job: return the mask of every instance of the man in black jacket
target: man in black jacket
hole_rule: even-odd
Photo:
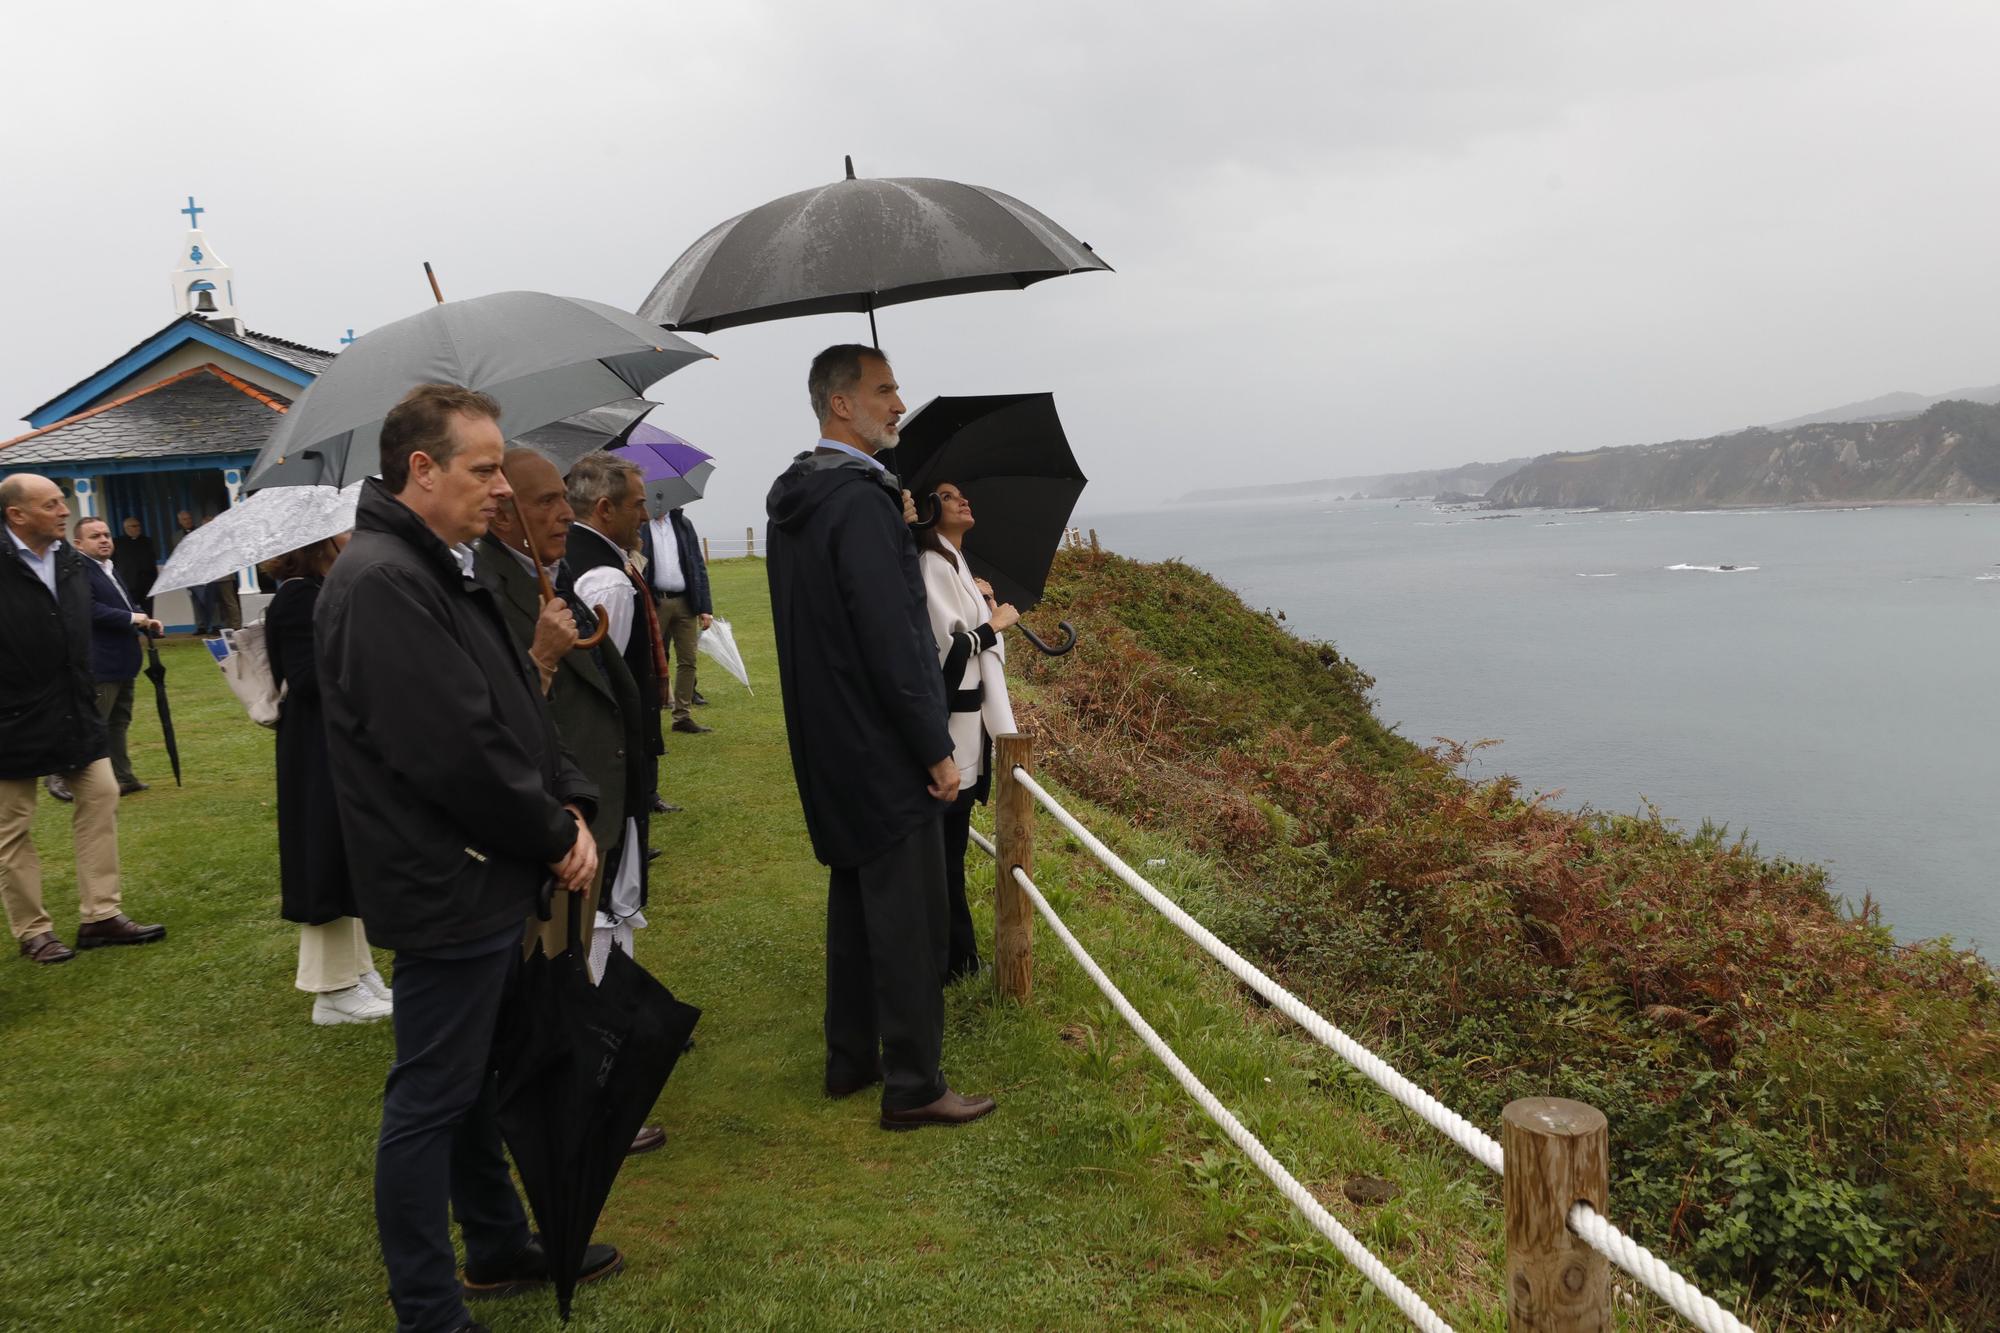
[[[122,913],[116,814],[118,795],[91,669],[91,596],[84,559],[61,540],[69,510],[59,487],[45,477],[23,473],[0,479],[0,660],[0,895],[23,957],[43,965],[68,961],[75,953],[57,938],[43,904],[40,868],[30,832],[40,774],[60,774],[74,794],[73,830],[80,906],[77,948],[146,943],[165,937],[165,926],[135,924]]]
[[[133,711],[134,685],[141,668],[143,638],[163,632],[161,623],[145,612],[116,567],[113,541],[107,521],[93,517],[77,522],[74,543],[83,556],[92,594],[92,665],[98,708],[106,722],[110,759],[121,797],[147,790],[149,785],[139,780],[130,762],[127,740]]]
[[[135,516],[128,516],[123,523],[123,535],[115,539],[113,561],[118,577],[129,594],[138,601],[148,616],[155,615],[151,591],[157,576],[159,562],[157,550],[151,538],[145,534],[141,520]]]
[[[909,500],[874,455],[895,444],[902,405],[887,359],[876,349],[844,344],[823,351],[812,364],[807,386],[822,438],[775,481],[767,499],[768,567],[781,685],[794,772],[815,854],[829,868],[825,1090],[837,1098],[883,1081],[880,1124],[887,1130],[967,1123],[995,1109],[993,1098],[966,1098],[948,1088],[940,1071],[948,928],[940,815],[957,795],[958,775],[909,518]]]
[[[501,1149],[491,1074],[492,1041],[504,989],[519,961],[523,930],[545,876],[572,893],[588,889],[597,872],[597,849],[587,827],[596,792],[560,747],[534,668],[513,642],[490,593],[473,581],[471,549],[510,492],[501,467],[504,448],[492,399],[452,385],[419,385],[389,412],[380,433],[382,479],[364,484],[353,539],[325,581],[314,620],[329,752],[358,904],[371,941],[394,950],[396,1057],[387,1080],[376,1166],[376,1215],[400,1329],[413,1333],[469,1326],[465,1299],[508,1294],[547,1280],[545,1258],[530,1234]],[[583,1280],[607,1276],[623,1262],[610,1246],[591,1246]],[[460,1225],[467,1248],[463,1284],[456,1275],[446,1204]]]

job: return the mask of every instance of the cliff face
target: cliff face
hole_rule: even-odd
[[[1733,505],[1855,501],[1979,501],[2000,498],[2000,407],[1954,400],[1936,405],[1910,420],[1811,424],[1788,429],[1755,428],[1727,436],[1573,454],[1546,454],[1494,484],[1486,497],[1493,506],[1634,509],[1693,509]]]

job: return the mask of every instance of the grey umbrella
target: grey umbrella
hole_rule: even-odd
[[[323,484],[342,486],[379,471],[378,439],[382,418],[407,389],[424,382],[449,382],[484,391],[500,402],[502,433],[514,438],[579,413],[629,400],[650,385],[708,353],[631,314],[597,302],[518,290],[439,305],[370,332],[342,353],[294,403],[262,449],[247,482],[252,489],[276,485]]]
[[[845,180],[779,198],[721,223],[695,242],[668,270],[639,309],[642,317],[673,329],[705,333],[754,322],[833,312],[868,312],[873,335],[873,310],[900,303],[975,291],[1022,288],[1050,277],[1111,268],[1087,246],[1034,208],[994,189],[931,178],[856,179],[850,157]]]

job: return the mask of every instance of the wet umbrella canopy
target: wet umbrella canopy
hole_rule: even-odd
[[[993,189],[932,178],[856,179],[849,158],[846,179],[783,197],[722,222],[694,243],[666,272],[640,307],[641,317],[675,329],[706,333],[754,322],[833,312],[870,312],[889,305],[961,293],[1018,288],[1065,274],[1111,270],[1089,247],[1031,206]]]
[[[250,470],[250,487],[307,484],[346,485],[380,471],[378,444],[382,419],[406,391],[423,382],[451,383],[486,392],[500,402],[502,433],[512,438],[582,412],[631,399],[651,384],[709,354],[609,304],[519,290],[438,305],[370,332],[340,354],[287,411]]]
[[[639,466],[644,478],[648,507],[654,518],[701,499],[714,466],[713,457],[675,434],[648,423],[640,423],[631,433],[623,446],[611,451]]]
[[[971,504],[975,521],[964,548],[975,573],[992,583],[997,599],[1028,611],[1041,597],[1048,573],[1075,504],[1087,482],[1071,450],[1050,393],[936,397],[905,421],[897,449],[884,459],[913,494],[924,497],[940,483],[955,483]]]
[[[632,1141],[653,1107],[700,1016],[619,949],[610,950],[601,980],[593,986],[581,949],[573,945],[552,959],[539,950],[524,964],[495,1038],[502,1130],[541,1234],[560,1311],[567,1320],[584,1250]],[[580,898],[563,892],[572,942],[580,939]]]

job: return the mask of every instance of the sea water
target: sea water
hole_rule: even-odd
[[[1376,678],[1377,712],[1413,741],[1501,739],[1472,762],[1473,777],[1506,771],[1565,806],[1634,812],[1648,802],[1689,829],[1707,818],[1747,832],[1764,853],[1825,864],[1834,890],[1854,903],[1871,894],[1901,939],[1949,936],[2000,958],[2000,505],[1621,513],[1469,510],[1416,501],[1293,502],[1078,514],[1115,551],[1145,559],[1180,558],[1224,580],[1254,607],[1283,611],[1293,632],[1330,641]]]

